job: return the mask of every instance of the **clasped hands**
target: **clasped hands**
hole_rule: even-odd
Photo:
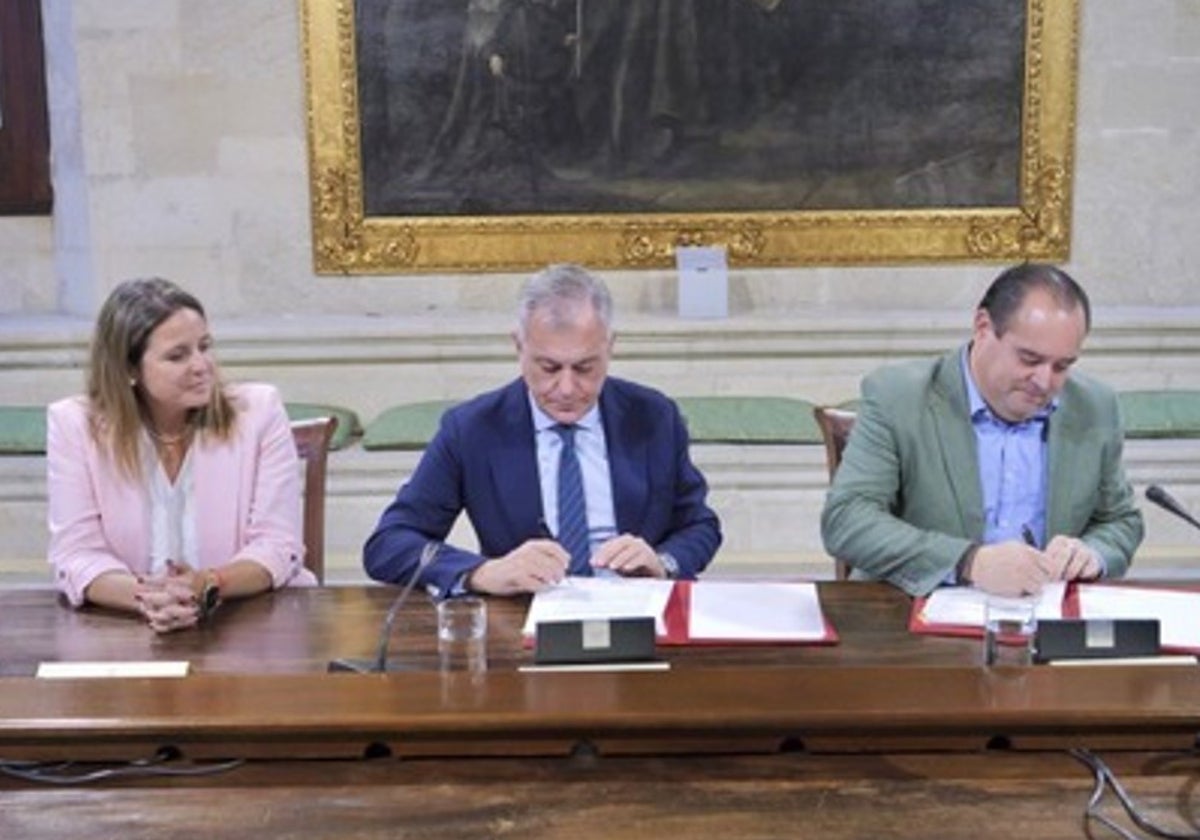
[[[199,623],[201,616],[199,597],[203,584],[202,575],[188,565],[168,560],[167,569],[164,573],[152,576],[140,576],[134,588],[134,599],[138,611],[147,621],[152,630],[161,634],[194,627]]]
[[[476,592],[503,595],[537,591],[559,583],[566,577],[570,559],[565,549],[556,541],[546,538],[535,538],[527,541],[502,557],[487,560],[470,573],[467,587]],[[622,576],[663,578],[667,576],[655,550],[644,539],[628,534],[623,534],[606,541],[595,551],[590,562],[595,569],[608,569]]]
[[[1099,577],[1103,567],[1099,555],[1080,539],[1058,535],[1054,537],[1044,550],[1016,541],[981,546],[976,552],[970,568],[969,579],[971,584],[989,593],[1005,596],[1037,595],[1047,583],[1055,581],[1090,580]]]

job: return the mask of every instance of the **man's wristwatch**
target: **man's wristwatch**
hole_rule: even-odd
[[[664,570],[667,579],[673,580],[678,579],[680,572],[679,562],[669,553],[665,552],[661,552],[657,554],[657,559]]]
[[[221,602],[221,582],[219,574],[214,571],[210,570],[203,573],[201,588],[196,596],[199,621],[203,623],[209,619],[219,606]]]

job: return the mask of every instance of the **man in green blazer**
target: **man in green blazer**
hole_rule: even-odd
[[[820,519],[825,550],[852,567],[854,577],[887,580],[912,595],[924,595],[945,582],[970,584],[999,595],[1034,594],[1049,581],[1123,576],[1143,535],[1143,522],[1122,464],[1123,427],[1115,394],[1099,382],[1071,371],[1090,326],[1090,306],[1085,292],[1064,271],[1048,265],[1024,264],[1007,270],[993,282],[975,312],[971,342],[939,358],[884,367],[864,378],[858,416]]]

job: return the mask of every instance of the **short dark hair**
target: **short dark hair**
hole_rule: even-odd
[[[993,330],[999,338],[1006,331],[1012,317],[1020,308],[1029,292],[1034,289],[1042,289],[1050,293],[1061,308],[1066,309],[1082,308],[1085,320],[1085,331],[1091,328],[1091,310],[1088,296],[1081,286],[1066,272],[1052,265],[1040,263],[1024,263],[1006,269],[992,282],[977,307],[986,310],[991,321]]]

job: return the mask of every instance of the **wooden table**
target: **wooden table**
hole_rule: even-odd
[[[392,652],[414,670],[382,675],[325,674],[329,659],[372,655],[393,590],[369,587],[295,590],[227,606],[210,628],[158,638],[130,619],[96,610],[70,611],[48,591],[0,591],[0,757],[143,758],[166,746],[196,760],[232,756],[254,759],[232,772],[214,777],[111,782],[91,789],[50,790],[0,777],[0,836],[154,836],[181,824],[219,836],[245,836],[248,826],[265,828],[268,836],[500,836],[518,832],[522,837],[719,836],[861,836],[1081,837],[1080,811],[1091,787],[1090,773],[1063,750],[1077,744],[1103,749],[1152,814],[1181,828],[1199,762],[1189,751],[1200,728],[1200,674],[1195,667],[985,669],[979,665],[979,641],[908,634],[909,599],[880,583],[822,583],[822,602],[842,641],[837,646],[729,646],[664,648],[672,669],[655,673],[533,674],[515,670],[533,658],[521,641],[522,599],[489,602],[489,669],[484,675],[437,672],[432,607],[423,600],[407,606],[398,623]],[[53,660],[188,659],[194,674],[181,680],[38,681],[27,676],[39,661]]]

